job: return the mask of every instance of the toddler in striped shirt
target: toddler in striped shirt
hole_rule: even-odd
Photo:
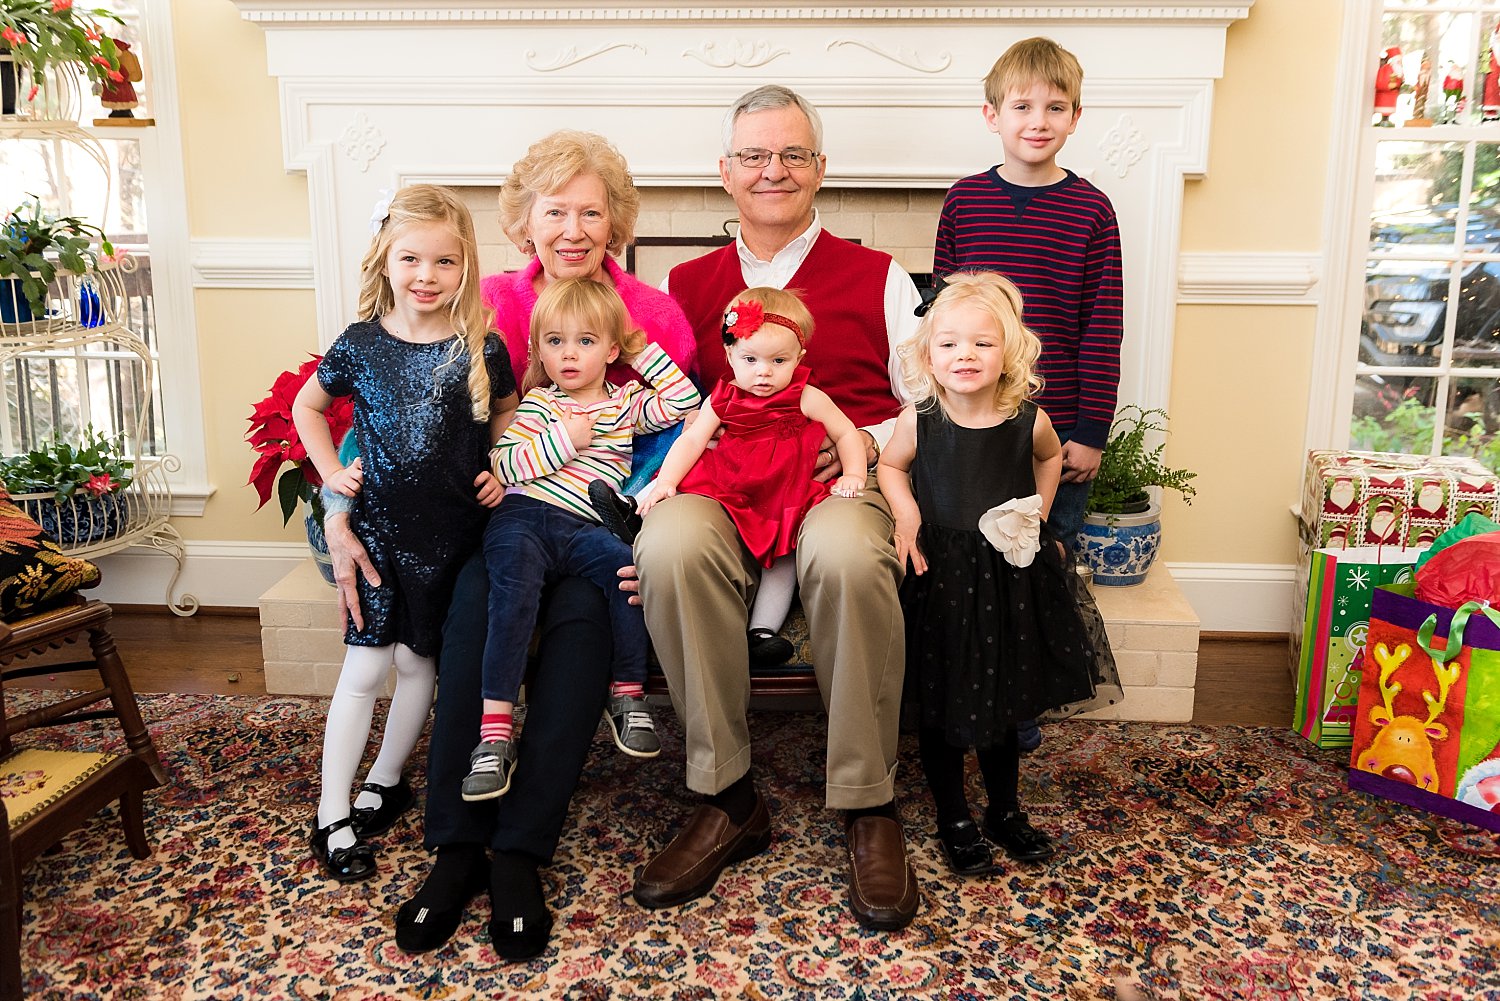
[[[624,304],[612,286],[582,277],[550,283],[540,296],[531,319],[529,362],[523,385],[530,388],[491,454],[494,474],[509,489],[487,525],[484,546],[489,579],[489,630],[484,654],[480,743],[471,754],[471,770],[462,783],[463,800],[495,799],[507,792],[517,759],[512,718],[544,585],[563,576],[591,579],[607,596],[613,637],[612,684],[605,714],[619,750],[636,757],[655,757],[661,749],[643,692],[649,640],[641,608],[618,589],[618,570],[634,562],[629,546],[608,532],[589,502],[589,483],[602,479],[618,491],[630,471],[633,435],[667,429],[700,404],[700,393],[660,347],[644,343],[644,335],[631,329]],[[650,383],[616,387],[605,380],[607,365],[622,356]]]

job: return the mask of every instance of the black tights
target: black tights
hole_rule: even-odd
[[[919,733],[919,747],[921,763],[935,802],[938,823],[941,827],[972,819],[965,791],[965,769],[967,749],[949,744],[945,732],[938,728],[923,728]],[[975,750],[984,780],[990,812],[996,815],[1019,810],[1018,786],[1020,757],[1016,728],[1011,726],[998,742],[988,747]]]

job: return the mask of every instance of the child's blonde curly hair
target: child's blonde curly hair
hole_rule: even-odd
[[[1002,352],[1003,368],[995,393],[994,404],[1002,419],[1008,419],[1017,413],[1023,401],[1033,398],[1041,389],[1043,383],[1035,368],[1042,349],[1040,339],[1022,323],[1023,296],[1014,284],[998,274],[989,272],[958,272],[946,277],[946,284],[922,319],[916,335],[896,347],[902,380],[921,412],[929,412],[936,408],[948,416],[942,388],[937,381],[931,366],[931,343],[941,315],[951,307],[964,304],[979,308],[991,315],[1003,340]]]

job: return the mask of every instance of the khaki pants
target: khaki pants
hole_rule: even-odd
[[[830,808],[849,809],[881,805],[893,799],[900,701],[904,668],[904,625],[897,594],[901,572],[891,543],[892,519],[871,475],[862,498],[829,497],[812,510],[802,526],[796,554],[801,601],[809,622],[817,681],[829,719],[825,802]],[[746,713],[750,696],[746,634],[748,610],[761,571],[740,542],[732,522],[718,502],[696,495],[679,495],[661,502],[646,520],[635,549],[648,628],[686,736],[687,787],[710,795],[724,789],[749,771],[751,759]]]

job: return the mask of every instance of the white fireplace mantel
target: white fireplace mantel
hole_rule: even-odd
[[[620,146],[639,185],[716,185],[723,109],[738,95],[765,82],[787,83],[814,103],[824,117],[829,186],[941,188],[1000,159],[999,145],[980,120],[981,79],[1009,43],[1036,34],[1049,35],[1078,55],[1085,68],[1084,115],[1061,160],[1110,194],[1120,216],[1125,259],[1126,315],[1122,401],[1164,407],[1169,397],[1183,181],[1206,171],[1213,83],[1222,75],[1225,31],[1248,14],[1254,1],[1087,4],[1070,0],[1045,3],[801,4],[715,7],[685,3],[399,2],[388,0],[233,0],[244,16],[266,30],[269,73],[279,81],[284,160],[288,169],[308,176],[320,340],[329,343],[351,318],[370,211],[381,190],[412,182],[494,185],[534,139],[563,126],[600,132]]]

